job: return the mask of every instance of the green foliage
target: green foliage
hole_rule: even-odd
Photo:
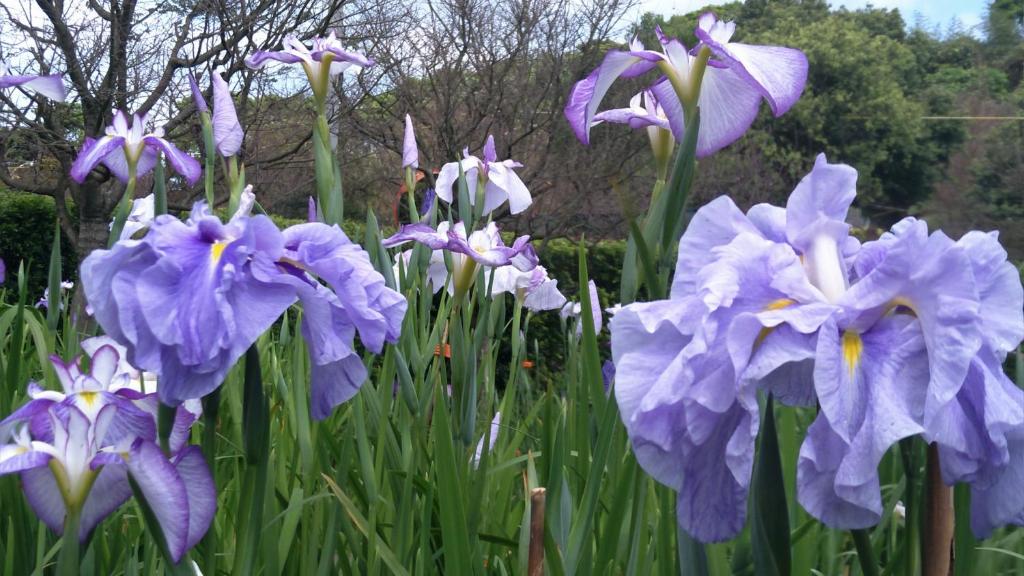
[[[872,9],[830,12],[824,1],[731,3],[713,8],[721,17],[738,21],[736,41],[757,44],[789,46],[804,50],[810,64],[807,85],[799,102],[781,118],[773,118],[766,105],[753,128],[741,141],[717,155],[712,161],[726,163],[754,153],[768,163],[762,172],[783,174],[787,191],[808,170],[818,152],[828,153],[830,160],[849,163],[859,170],[858,201],[867,214],[885,225],[904,216],[907,210],[927,197],[941,174],[947,158],[964,137],[962,124],[927,121],[924,117],[948,114],[954,109],[954,86],[950,86],[947,79],[973,66],[970,40],[958,39],[937,55],[935,45],[946,45],[925,35],[907,35],[902,17],[896,10]],[[661,22],[666,33],[693,45],[692,30],[696,12]],[[647,16],[641,26],[653,25],[661,19]],[[959,86],[966,87],[972,84],[964,77]]]
[[[1004,221],[1008,226],[1024,217],[1024,195],[1022,195],[1022,182],[1024,182],[1024,122],[1006,122],[985,135],[984,144],[985,154],[978,156],[972,166],[975,178],[975,186],[969,193],[980,202],[990,219]],[[1018,115],[1024,115],[1024,88],[1020,88],[1014,96],[1015,101],[1015,110]]]
[[[24,262],[29,273],[27,283],[29,303],[33,303],[41,297],[48,283],[48,274],[56,214],[53,199],[46,197],[0,190],[0,256],[7,266],[7,277],[4,284],[10,301],[17,296],[15,273],[20,262]],[[62,266],[66,280],[76,280],[78,259],[69,239],[63,235],[61,248]]]

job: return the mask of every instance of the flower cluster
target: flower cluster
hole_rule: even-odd
[[[937,446],[943,481],[972,485],[972,529],[983,538],[999,525],[1024,522],[1024,498],[1018,483],[1024,468],[1024,393],[1004,375],[1000,363],[1024,338],[1024,297],[1019,276],[994,234],[971,232],[956,241],[911,217],[901,221],[879,239],[862,244],[851,235],[845,217],[855,195],[856,171],[849,166],[827,163],[822,154],[782,208],[760,203],[744,214],[725,196],[699,209],[682,238],[670,299],[624,306],[611,322],[616,396],[639,462],[657,480],[677,490],[680,525],[701,541],[728,540],[742,529],[758,424],[757,391],[765,391],[786,405],[821,406],[798,455],[798,498],[805,510],[835,528],[863,528],[877,523],[883,514],[877,467],[884,453],[898,440],[917,435]]]
[[[13,442],[0,446],[0,474],[20,473],[27,501],[42,521],[57,533],[63,533],[70,517],[77,520],[77,538],[84,543],[98,524],[134,494],[129,479],[135,483],[159,523],[172,558],[177,561],[204,536],[216,511],[216,491],[205,460],[198,448],[186,445],[190,427],[198,416],[198,402],[177,408],[167,454],[157,445],[157,395],[143,395],[129,386],[137,372],[125,363],[123,349],[106,337],[83,341],[83,349],[92,350],[88,373],[81,370],[79,357],[69,363],[53,356],[52,364],[64,391],[45,390],[35,383],[29,383],[30,401],[0,423],[5,438],[13,428]]]
[[[123,239],[108,250],[94,251],[82,264],[82,284],[95,317],[106,333],[125,346],[131,364],[161,375],[160,400],[172,406],[210,393],[222,383],[228,370],[291,304],[301,300],[305,312],[302,331],[309,344],[312,369],[312,415],[325,419],[333,408],[353,395],[366,378],[366,369],[352,342],[357,332],[366,348],[379,354],[385,341],[396,342],[406,307],[405,298],[385,286],[383,277],[373,269],[367,254],[337,227],[318,223],[301,224],[280,231],[267,216],[249,214],[255,198],[247,191],[236,214],[225,224],[210,213],[204,202],[197,203],[186,223],[167,215],[155,217],[147,234],[140,240]]]

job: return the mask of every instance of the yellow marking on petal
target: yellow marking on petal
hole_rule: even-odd
[[[765,311],[770,311],[783,309],[795,303],[795,301],[791,299],[787,298],[782,298],[771,302],[765,307]]]
[[[764,311],[771,311],[784,309],[791,305],[797,303],[793,300],[788,298],[780,298],[769,303],[765,306]],[[753,350],[756,350],[772,331],[774,327],[763,327],[760,331],[754,343]]]
[[[843,357],[850,375],[852,377],[860,362],[863,350],[863,343],[861,337],[857,332],[849,331],[844,331],[842,339],[842,347]]]
[[[218,241],[211,245],[211,258],[214,264],[218,263],[224,251],[230,242],[231,241]]]
[[[915,308],[911,301],[904,297],[898,296],[890,301],[886,306],[885,314],[888,314],[892,312],[898,313],[909,314],[916,317],[917,315]]]
[[[96,392],[80,392],[79,396],[88,408],[93,408],[98,399],[99,394]]]

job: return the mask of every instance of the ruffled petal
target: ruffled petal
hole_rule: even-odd
[[[998,241],[998,232],[986,233],[973,231],[964,235],[956,244],[965,249],[970,260],[980,298],[980,318],[984,327],[983,334],[991,349],[1004,353],[1016,349],[1024,338],[1024,291],[1017,268],[1007,260],[1007,253]]]
[[[697,273],[706,265],[715,259],[712,248],[730,243],[740,232],[758,233],[757,229],[728,196],[721,196],[701,207],[692,218],[686,230],[680,240],[675,273],[671,289],[671,297],[674,299],[694,294],[696,289]]]
[[[696,301],[673,300],[629,305],[622,308],[611,320],[612,349],[615,366],[615,395],[638,461],[646,472],[662,483],[678,491],[678,518],[681,526],[698,540],[711,542],[729,539],[742,529],[757,427],[756,404],[737,399],[731,363],[720,357],[694,358],[688,350],[692,339],[692,330],[699,327],[704,308]]]
[[[322,420],[328,417],[336,407],[350,399],[357,393],[368,375],[366,368],[360,357],[353,352],[343,357],[320,364],[314,363],[311,368],[311,397],[310,412],[314,419]]]
[[[857,171],[846,164],[829,164],[824,154],[819,154],[811,171],[800,181],[787,201],[786,210],[786,238],[799,251],[804,252],[809,249],[811,240],[822,232],[822,227],[828,225],[838,230],[838,234],[844,238],[849,227],[845,222],[847,214],[856,194]]]
[[[870,331],[862,333],[839,328],[832,318],[819,330],[814,377],[821,411],[805,439],[798,464],[798,498],[806,510],[832,528],[846,529],[864,528],[879,522],[882,509],[877,467],[886,451],[898,440],[924,432],[924,400],[927,390],[928,359],[921,327],[915,319],[905,316],[890,316],[876,323]]]
[[[1018,427],[1008,435],[1008,447],[1009,459],[1007,465],[1001,468],[992,482],[981,486],[972,486],[971,495],[971,527],[974,534],[978,539],[988,538],[996,528],[1009,524],[1024,525],[1024,490],[1020,490],[1024,483],[1024,427]]]
[[[925,426],[930,429],[941,429],[938,414],[942,407],[953,399],[961,388],[972,360],[982,345],[978,298],[970,261],[965,250],[940,232],[928,236],[924,221],[904,222],[886,250],[885,258],[846,291],[840,303],[848,311],[866,311],[859,316],[858,323],[867,323],[898,305],[909,308],[921,323],[930,361],[930,374],[926,404]]]

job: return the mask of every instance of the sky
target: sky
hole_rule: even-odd
[[[881,8],[898,8],[907,24],[913,24],[917,18],[916,14],[920,14],[930,27],[937,25],[944,31],[953,18],[958,18],[963,26],[978,36],[982,35],[981,24],[989,0],[876,0],[869,2],[865,0],[830,0],[829,3],[835,8],[842,6],[852,10],[864,7],[869,4]],[[705,0],[642,0],[638,13],[655,12],[667,16],[685,13],[696,10],[712,2]]]

